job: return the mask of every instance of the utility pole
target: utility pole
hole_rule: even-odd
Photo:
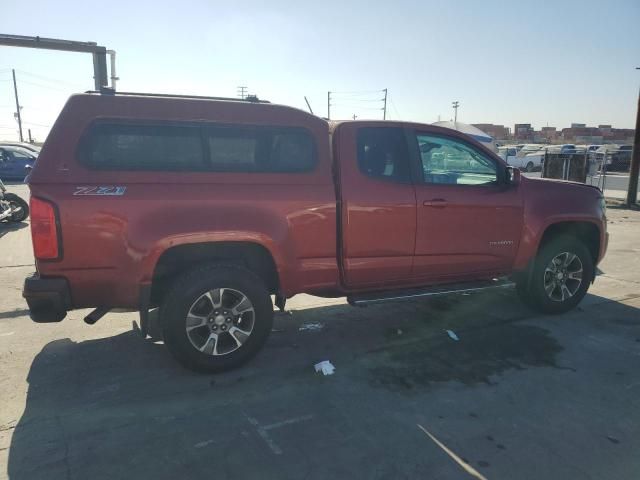
[[[454,111],[454,123],[457,123],[457,113],[459,106],[459,101],[453,101],[452,104]]]
[[[34,143],[33,140],[31,132],[31,129],[28,129],[28,133],[29,143]]]
[[[637,113],[634,138],[634,143],[631,162],[629,182],[626,203],[629,208],[636,203],[638,190],[638,178],[640,171],[640,92],[639,90]],[[636,70],[640,70],[640,67],[636,67]]]
[[[237,87],[238,92],[238,96],[242,99],[246,99],[247,95],[247,90],[248,90],[246,86],[241,86]]]
[[[357,119],[357,115],[355,114],[352,115],[353,120],[356,120]]]
[[[387,107],[387,103],[388,89],[386,88],[382,91],[384,91],[384,99],[383,116],[383,120],[386,120]]]
[[[331,102],[330,104],[331,93],[332,92],[328,91],[327,100],[327,119],[330,120],[330,110]]]
[[[20,142],[23,142],[23,132],[22,128],[21,111],[20,113],[21,108],[19,102],[18,95],[17,86],[16,82],[15,69],[12,69],[13,81],[15,98],[16,106],[16,117],[18,122],[19,130],[19,134]]]

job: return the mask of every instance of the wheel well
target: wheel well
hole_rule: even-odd
[[[576,238],[583,242],[591,254],[595,266],[598,259],[600,247],[600,234],[597,226],[589,222],[563,222],[549,225],[544,233],[539,246],[539,250],[551,240],[559,235],[568,235]]]
[[[264,247],[258,244],[249,242],[210,242],[175,246],[168,249],[161,255],[155,267],[152,281],[151,300],[152,304],[159,304],[164,294],[174,278],[180,274],[204,263],[219,263],[240,265],[247,268],[259,276],[265,283],[270,293],[277,293],[279,286],[278,273],[273,259],[269,251]]]

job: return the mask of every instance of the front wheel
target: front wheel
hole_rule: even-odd
[[[273,307],[269,293],[261,279],[251,271],[241,267],[230,265],[211,265],[195,269],[178,278],[164,300],[160,312],[165,344],[174,357],[184,366],[192,370],[202,372],[221,372],[238,367],[256,355],[267,339],[273,325]]]
[[[26,201],[25,201],[17,195],[10,193],[4,193],[4,200],[9,203],[10,207],[13,211],[12,215],[8,217],[11,222],[21,222],[27,219],[29,215],[29,207]]]
[[[533,172],[535,167],[534,166],[533,162],[528,162],[526,166],[526,171],[529,172]]]
[[[518,285],[517,292],[527,305],[544,313],[557,314],[567,312],[576,306],[584,297],[593,278],[594,268],[593,259],[588,249],[575,237],[563,236],[552,240],[543,247],[536,258],[533,271],[525,284],[523,279]]]

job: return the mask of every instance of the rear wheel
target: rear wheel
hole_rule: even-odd
[[[534,166],[533,162],[528,162],[526,166],[526,171],[529,172],[533,172],[535,167]]]
[[[525,303],[529,306],[544,313],[564,313],[575,307],[586,294],[594,272],[593,260],[589,251],[579,240],[573,237],[563,236],[552,240],[543,247],[536,258],[534,269],[527,282],[521,281],[517,286],[518,293]]]
[[[4,193],[4,200],[9,203],[14,213],[9,217],[11,222],[21,222],[27,219],[29,215],[29,207],[26,201],[25,201],[17,195],[10,193]]]
[[[213,265],[195,269],[177,279],[164,301],[160,313],[165,343],[169,350],[180,363],[191,370],[202,372],[219,372],[238,367],[253,357],[264,344],[271,330],[273,321],[273,308],[269,294],[262,280],[252,272],[241,267]]]

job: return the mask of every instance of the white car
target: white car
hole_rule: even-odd
[[[545,153],[544,146],[533,144],[528,144],[519,149],[515,146],[510,146],[500,147],[498,150],[498,154],[506,161],[508,165],[513,166],[525,171],[530,172],[542,168]]]

